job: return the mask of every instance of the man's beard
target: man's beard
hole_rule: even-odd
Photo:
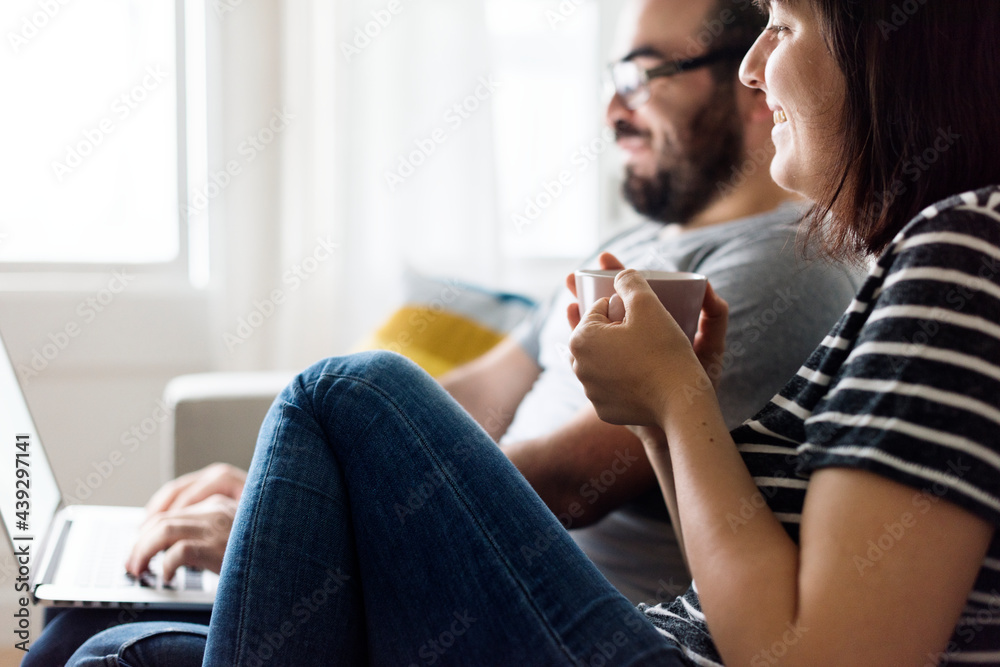
[[[743,131],[732,84],[719,83],[713,97],[697,114],[688,129],[686,144],[665,146],[659,158],[661,163],[671,164],[670,168],[658,167],[653,177],[639,177],[628,167],[623,188],[624,196],[637,212],[655,221],[688,223],[696,215],[707,208],[721,192],[729,189],[723,185],[732,175],[733,168],[743,159]],[[643,135],[641,131],[622,121],[615,125],[616,137]]]

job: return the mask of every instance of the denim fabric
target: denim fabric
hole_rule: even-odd
[[[197,623],[207,626],[210,618],[210,612],[190,612],[155,610],[137,607],[128,607],[120,609],[46,608],[44,630],[33,643],[21,662],[21,667],[52,667],[58,665],[65,665],[74,652],[89,639],[104,630],[127,624],[155,621],[166,621],[172,623]]]
[[[682,664],[681,654],[599,573],[493,441],[435,381],[399,355],[377,352],[321,362],[303,373],[278,397],[264,422],[225,557],[217,602],[213,611],[204,662],[208,666],[313,665],[619,665]]]
[[[169,665],[173,667],[199,667],[202,663],[208,626],[201,624],[158,622],[144,622],[122,625],[103,631],[85,642],[71,658],[68,665],[72,667],[153,667]]]

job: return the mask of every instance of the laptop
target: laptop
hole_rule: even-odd
[[[136,579],[127,574],[124,565],[145,514],[142,507],[65,505],[40,437],[33,421],[5,344],[0,336],[3,354],[0,360],[0,516],[14,552],[16,569],[28,564],[27,589],[16,589],[31,593],[35,601],[47,605],[112,607],[129,606],[167,609],[208,610],[213,603],[219,577],[215,573],[181,567],[170,582],[164,582],[159,573],[160,553],[151,564],[149,573]]]

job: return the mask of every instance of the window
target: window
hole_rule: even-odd
[[[603,125],[601,71],[598,2],[591,0],[542,5],[535,0],[487,0],[487,25],[490,32],[495,75],[506,84],[504,94],[495,97],[495,134],[502,252],[510,258],[579,257],[589,253],[598,241],[599,195],[599,157],[615,142]]]
[[[0,24],[8,27],[0,60],[5,91],[11,96],[2,111],[4,132],[0,142],[0,178],[6,195],[0,200],[0,262],[7,264],[186,264],[187,232],[180,203],[186,198],[186,144],[182,144],[186,114],[178,111],[186,100],[182,31],[177,30],[185,8],[183,0],[4,0]]]

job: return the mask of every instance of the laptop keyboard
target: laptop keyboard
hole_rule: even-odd
[[[148,570],[139,577],[134,577],[125,571],[124,564],[134,542],[135,532],[123,529],[119,523],[109,523],[93,527],[100,538],[96,542],[96,547],[89,552],[90,562],[82,563],[77,572],[76,584],[83,587],[112,588],[139,586],[162,590],[203,590],[202,570],[180,567],[171,582],[164,582],[162,576],[162,552],[155,555],[151,561]]]

